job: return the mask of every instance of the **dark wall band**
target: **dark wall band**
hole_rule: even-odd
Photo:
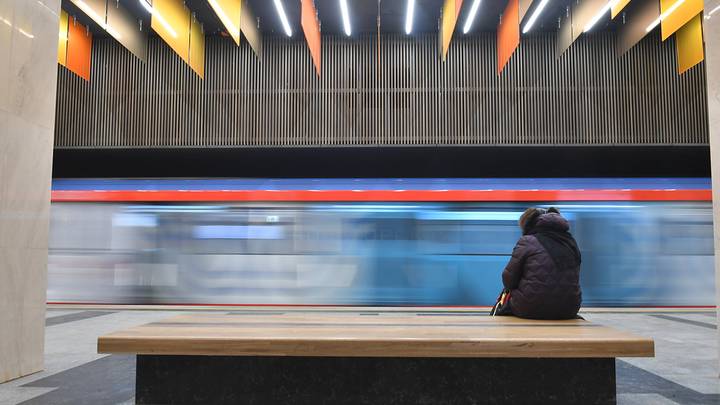
[[[710,177],[709,146],[543,147],[532,147],[355,147],[333,148],[176,148],[138,149],[55,149],[52,177],[63,178],[194,177],[333,178],[446,177]]]

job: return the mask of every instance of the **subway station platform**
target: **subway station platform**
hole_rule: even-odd
[[[172,317],[190,318],[206,316],[211,318],[227,314],[237,315],[243,318],[271,317],[299,319],[304,317],[313,318],[355,319],[359,316],[368,316],[383,322],[390,317],[408,322],[422,322],[424,317],[465,318],[469,324],[488,322],[485,309],[442,308],[400,308],[389,310],[374,308],[305,308],[271,307],[263,308],[235,307],[220,311],[188,311],[186,307],[172,311],[166,306],[164,310],[132,309],[111,306],[95,308],[64,306],[48,308],[46,324],[45,371],[0,385],[0,404],[131,404],[135,402],[135,355],[98,355],[98,337],[149,323],[157,325]],[[720,386],[717,379],[718,371],[717,325],[715,311],[701,310],[680,311],[643,309],[636,311],[589,310],[581,314],[591,323],[654,339],[655,345],[655,358],[620,358],[616,360],[617,380],[617,404],[720,404]]]

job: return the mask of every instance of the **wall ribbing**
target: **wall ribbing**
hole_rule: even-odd
[[[151,37],[147,64],[142,63],[111,39],[94,40],[91,82],[86,83],[59,67],[57,115],[55,143],[58,148],[245,146],[417,145],[687,145],[708,143],[708,130],[705,63],[680,76],[676,74],[675,47],[671,40],[662,43],[652,34],[621,58],[615,58],[613,33],[603,33],[582,38],[556,60],[554,35],[526,37],[501,76],[496,75],[495,36],[485,35],[454,39],[446,63],[439,62],[436,37],[383,36],[378,48],[377,36],[354,40],[324,36],[322,46],[323,70],[321,78],[316,77],[306,43],[280,38],[265,38],[263,60],[258,60],[246,43],[237,48],[229,38],[207,37],[206,80],[200,80],[160,39]]]

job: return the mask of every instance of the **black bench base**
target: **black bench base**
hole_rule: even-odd
[[[310,405],[329,404],[498,404],[502,403],[523,404],[616,404],[615,358],[588,359],[428,358],[371,358],[187,356],[137,355],[136,404],[306,404]]]

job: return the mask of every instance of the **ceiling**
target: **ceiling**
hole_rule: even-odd
[[[373,34],[377,32],[377,17],[380,16],[380,30],[384,33],[404,33],[404,29],[407,0],[347,0],[351,22],[353,38],[366,34]],[[444,0],[416,0],[412,35],[437,32],[441,10]],[[507,4],[507,0],[481,0],[477,16],[469,35],[495,31],[501,14]],[[249,0],[258,19],[261,32],[270,36],[285,36],[273,0]],[[338,0],[315,0],[323,34],[344,35]],[[205,32],[209,35],[221,35],[224,31],[222,24],[206,0],[185,0],[186,5],[204,25]],[[575,0],[554,0],[549,2],[533,28],[533,32],[557,31],[558,27],[558,19]],[[293,38],[301,38],[300,15],[300,0],[282,0],[293,32]],[[80,22],[89,25],[94,35],[103,36],[108,34],[68,0],[62,0],[62,7],[71,15],[75,15]],[[143,22],[143,27],[150,27],[150,14],[140,5],[139,0],[108,0],[117,1]],[[474,0],[464,0],[457,26],[456,31],[459,34]],[[608,17],[599,25],[597,30],[613,29]],[[526,19],[531,15],[536,4],[526,13]]]

